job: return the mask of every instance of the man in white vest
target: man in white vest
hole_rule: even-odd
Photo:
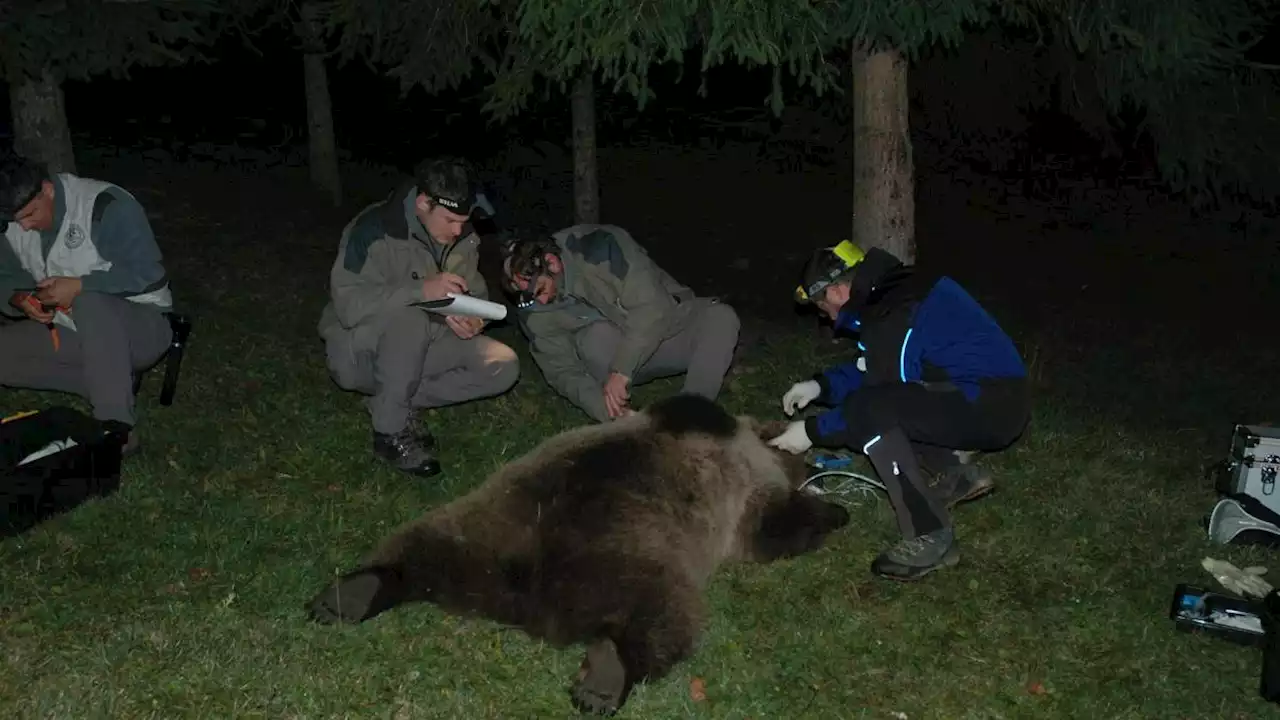
[[[143,208],[131,194],[111,184],[66,173],[50,174],[39,164],[12,152],[0,157],[0,219],[5,227],[5,242],[0,243],[0,313],[17,320],[0,326],[0,386],[70,392],[84,397],[92,404],[94,416],[115,431],[128,434],[127,452],[136,448],[133,375],[159,362],[169,346],[173,333],[164,312],[172,308],[172,298],[161,254]]]

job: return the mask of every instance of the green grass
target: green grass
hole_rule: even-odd
[[[521,350],[525,371],[519,386],[502,398],[428,413],[444,450],[447,475],[427,483],[399,475],[370,457],[367,418],[360,399],[331,386],[314,332],[331,245],[301,232],[269,244],[245,244],[230,231],[210,231],[170,259],[176,276],[202,279],[184,286],[198,319],[175,406],[157,405],[158,377],[149,378],[142,394],[143,452],[127,462],[121,491],[0,544],[0,717],[260,717],[511,718],[572,716],[565,689],[580,660],[578,650],[557,651],[487,622],[450,617],[429,606],[406,607],[360,627],[325,627],[306,622],[302,606],[335,573],[347,568],[394,526],[475,487],[489,472],[552,433],[586,420],[548,390],[509,329],[501,335]],[[636,718],[1011,718],[1246,718],[1270,711],[1257,695],[1259,652],[1175,631],[1166,614],[1173,587],[1183,580],[1213,586],[1198,561],[1207,554],[1245,564],[1269,560],[1258,550],[1209,545],[1196,525],[1213,498],[1198,476],[1203,454],[1182,434],[1111,422],[1081,397],[1098,397],[1098,382],[1127,388],[1127,381],[1083,364],[1040,383],[1032,431],[1008,453],[982,458],[997,473],[998,492],[956,511],[963,563],[913,586],[890,583],[869,574],[871,559],[895,538],[892,516],[883,498],[865,502],[853,512],[855,521],[820,552],[793,561],[728,568],[712,583],[710,624],[696,654],[664,681],[636,690],[622,716]],[[779,396],[792,381],[839,357],[839,349],[799,329],[754,350],[731,380],[722,399],[731,410],[779,418]],[[65,401],[69,398],[5,391],[0,402],[7,411]],[[206,221],[172,212],[164,223],[173,237]],[[669,381],[640,388],[641,404],[677,387]],[[230,268],[212,262],[236,242],[246,247]],[[705,681],[706,700],[691,699],[691,679]]]

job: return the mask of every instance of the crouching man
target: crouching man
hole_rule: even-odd
[[[833,408],[795,423],[769,444],[798,454],[813,446],[854,448],[867,456],[885,486],[897,517],[903,541],[877,557],[872,568],[875,573],[902,580],[915,580],[937,568],[956,564],[959,558],[949,508],[960,502],[977,498],[993,488],[992,480],[974,466],[960,463],[954,451],[992,451],[1007,447],[1021,435],[1030,417],[1025,367],[1015,345],[989,314],[951,278],[926,275],[876,247],[865,253],[848,241],[817,251],[806,267],[796,300],[813,303],[841,329],[858,334],[860,357],[794,385],[783,397],[783,410],[789,415],[815,401]],[[922,465],[933,471],[933,483],[927,481]]]
[[[443,470],[435,454],[435,438],[416,416],[418,409],[447,406],[503,393],[515,384],[519,375],[517,355],[510,347],[482,334],[486,321],[479,318],[434,315],[411,304],[462,293],[485,299],[489,294],[478,268],[479,240],[468,219],[477,206],[491,213],[468,166],[460,161],[443,159],[425,162],[384,200],[365,208],[345,227],[330,275],[330,302],[324,309],[317,329],[325,342],[329,372],[339,387],[367,395],[375,454],[406,473],[427,477]]]
[[[66,173],[49,174],[43,166],[12,152],[0,159],[0,215],[5,223],[5,242],[0,245],[0,312],[19,321],[0,326],[0,386],[69,392],[88,399],[94,417],[128,440],[123,448],[127,454],[138,447],[133,376],[157,363],[169,348],[173,332],[164,313],[172,308],[172,297],[161,254],[143,208],[131,194],[115,185]]]
[[[531,354],[550,386],[596,421],[607,421],[630,413],[630,388],[657,378],[685,374],[683,391],[716,400],[732,360],[738,339],[739,319],[732,308],[711,298],[700,298],[661,269],[624,229],[616,226],[591,224],[571,226],[548,237],[513,241],[504,250],[503,272],[509,291],[519,294],[517,319],[530,344]]]

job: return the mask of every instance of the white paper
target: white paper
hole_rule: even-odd
[[[507,307],[501,304],[467,295],[461,295],[450,293],[447,298],[416,303],[412,306],[443,315],[456,315],[472,317],[478,317],[490,320],[500,320],[505,318],[507,313]]]
[[[72,438],[68,437],[63,441],[54,441],[40,450],[29,455],[17,464],[20,466],[76,446],[78,445]]]

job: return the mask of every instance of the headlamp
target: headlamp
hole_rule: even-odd
[[[429,196],[432,202],[446,209],[459,215],[469,216],[473,207],[472,201],[468,200],[465,204],[457,200],[441,195],[435,195],[433,194]]]
[[[806,269],[804,281],[794,291],[796,301],[800,303],[809,302],[837,279],[851,270],[865,258],[865,253],[849,240],[844,240],[835,246],[821,249],[815,252]]]

